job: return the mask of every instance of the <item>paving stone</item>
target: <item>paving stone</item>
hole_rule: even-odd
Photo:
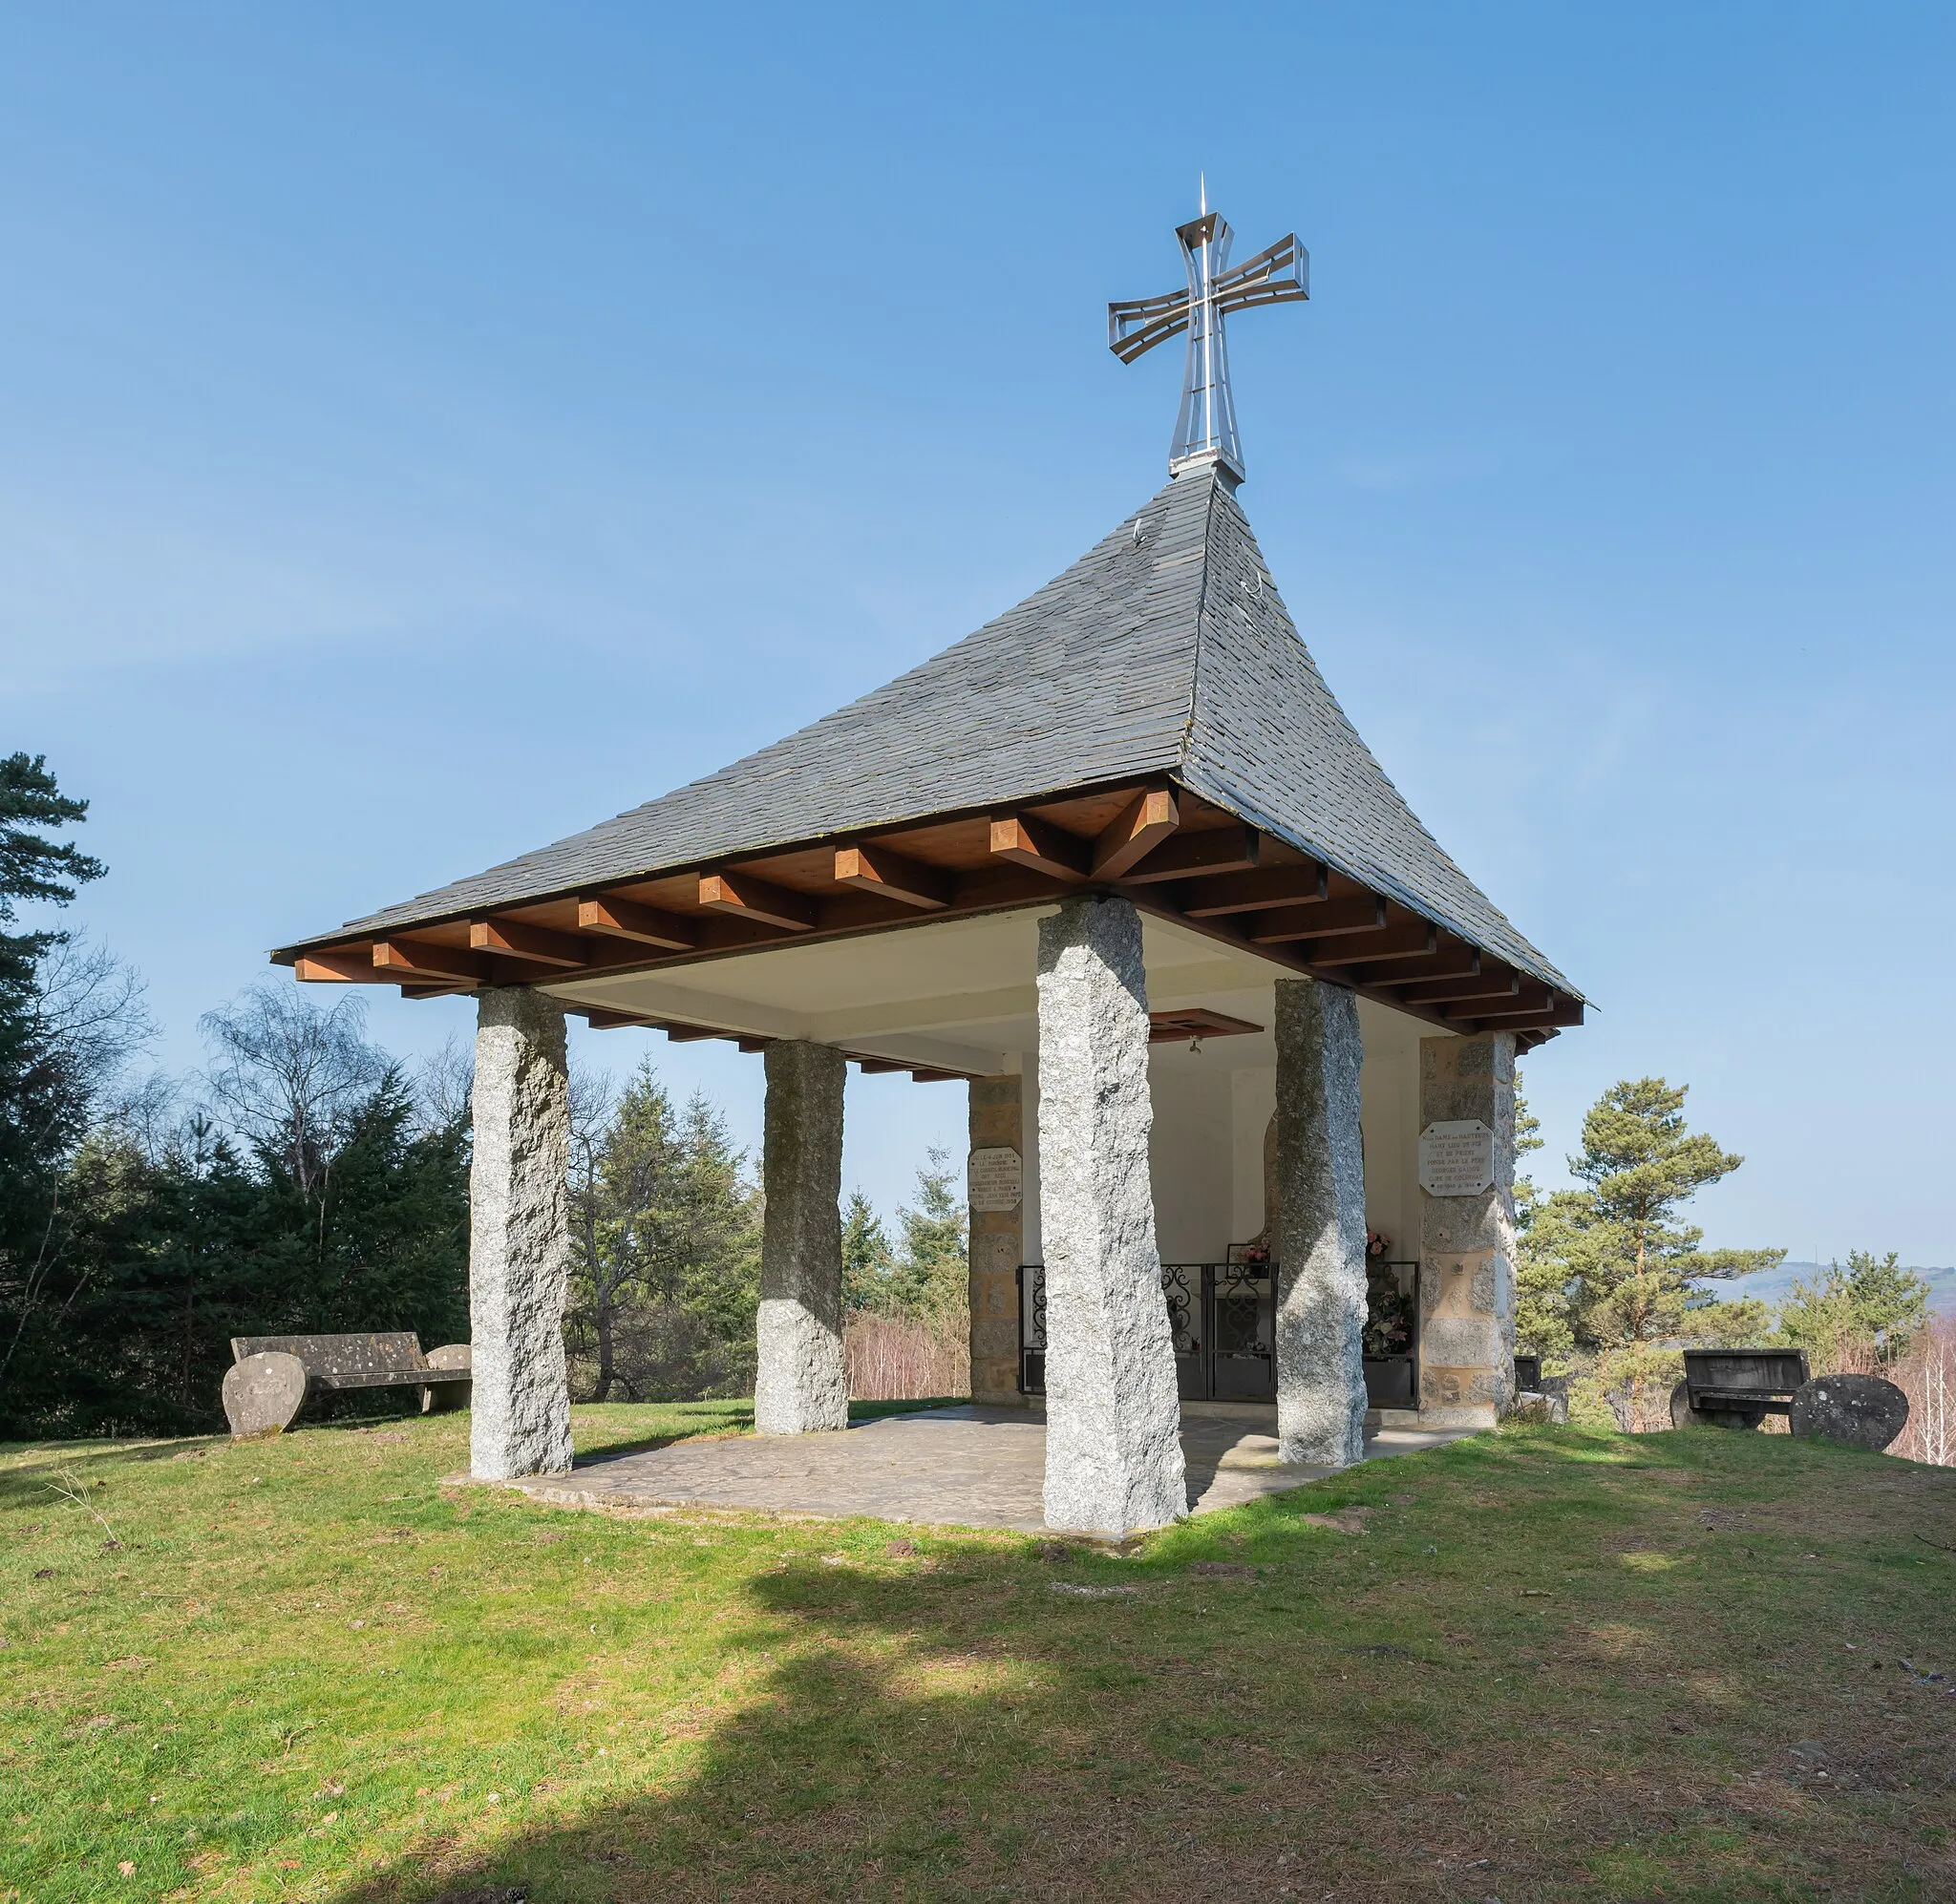
[[[747,1436],[680,1442],[663,1449],[582,1462],[571,1473],[517,1482],[526,1492],[563,1504],[632,1510],[675,1506],[747,1509],[822,1518],[868,1517],[903,1523],[1047,1531],[1041,1503],[1047,1429],[1041,1409],[967,1405],[875,1421],[838,1434],[786,1438]],[[1286,1466],[1278,1463],[1274,1407],[1208,1406],[1184,1417],[1180,1439],[1193,1513],[1207,1513],[1287,1490],[1335,1471],[1323,1466]],[[1365,1457],[1373,1459],[1442,1445],[1454,1434],[1385,1429],[1367,1438]]]

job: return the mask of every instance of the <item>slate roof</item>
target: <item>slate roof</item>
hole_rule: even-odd
[[[588,830],[304,942],[377,933],[846,833],[1161,773],[1570,996],[1574,988],[1481,892],[1420,824],[1338,706],[1290,621],[1229,479],[1212,466],[1184,472],[1052,582],[982,628],[897,679],[758,752]]]

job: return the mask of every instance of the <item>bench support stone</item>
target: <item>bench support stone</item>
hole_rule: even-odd
[[[482,1481],[566,1471],[572,1463],[569,1400],[563,1330],[571,1253],[567,1188],[569,1116],[563,1006],[528,987],[497,987],[478,994],[471,1187],[472,1473]]]
[[[305,1365],[295,1354],[270,1350],[239,1358],[223,1379],[222,1397],[233,1439],[244,1439],[282,1432],[296,1416],[308,1396],[308,1382]]]
[[[1367,1310],[1365,1187],[1359,1111],[1362,1043],[1354,992],[1306,977],[1275,983],[1277,1208],[1271,1250],[1280,1277],[1275,1325],[1279,1461],[1342,1467],[1362,1460],[1366,1396],[1361,1345]]]
[[[766,1086],[763,1165],[765,1197],[755,1422],[761,1434],[789,1435],[846,1428],[848,1397],[842,1347],[840,1189],[845,1058],[834,1047],[803,1041],[770,1044],[765,1054]]]
[[[1038,962],[1039,1175],[1047,1300],[1045,1518],[1049,1526],[1117,1538],[1173,1522],[1188,1512],[1177,1377],[1161,1283],[1150,1174],[1149,1026],[1139,917],[1124,899],[1080,898],[1040,922]]]
[[[1479,1120],[1493,1132],[1494,1180],[1488,1189],[1473,1196],[1434,1196],[1422,1188],[1419,1412],[1422,1428],[1490,1428],[1511,1406],[1515,1391],[1515,1238],[1513,1194],[1515,1150],[1515,1039],[1511,1032],[1421,1039],[1420,1128],[1438,1122]]]

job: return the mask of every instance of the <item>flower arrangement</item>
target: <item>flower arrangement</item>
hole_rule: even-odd
[[[1397,1273],[1386,1263],[1390,1241],[1378,1232],[1368,1237],[1367,1291],[1367,1318],[1362,1338],[1362,1353],[1367,1358],[1379,1359],[1411,1353],[1414,1326],[1412,1291],[1402,1285]]]

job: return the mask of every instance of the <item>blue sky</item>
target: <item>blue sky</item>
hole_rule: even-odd
[[[1698,1207],[1716,1241],[1955,1261],[1945,1129],[1951,924],[1951,358],[1956,16],[1945,8],[1756,5],[569,9],[479,6],[15,10],[0,19],[0,744],[48,753],[113,871],[74,913],[146,973],[169,1067],[197,1062],[196,1016],[258,977],[265,949],[590,823],[761,745],[943,646],[1046,580],[1159,485],[1174,413],[1178,352],[1122,369],[1104,349],[1104,302],[1170,286],[1200,168],[1247,252],[1295,225],[1313,254],[1314,302],[1232,328],[1250,515],[1308,643],[1360,729],[1441,841],[1603,1008],[1532,1060],[1527,1086],[1558,1156],[1597,1090],[1626,1072],[1690,1081],[1696,1116],[1750,1161]],[[962,1091],[852,1082],[849,1177],[892,1203],[926,1140],[961,1143]],[[681,1090],[702,1082],[756,1135],[759,1061],[614,1032],[588,1048],[621,1070],[648,1049]],[[372,1029],[410,1052],[468,1029],[467,1005],[383,999]]]

